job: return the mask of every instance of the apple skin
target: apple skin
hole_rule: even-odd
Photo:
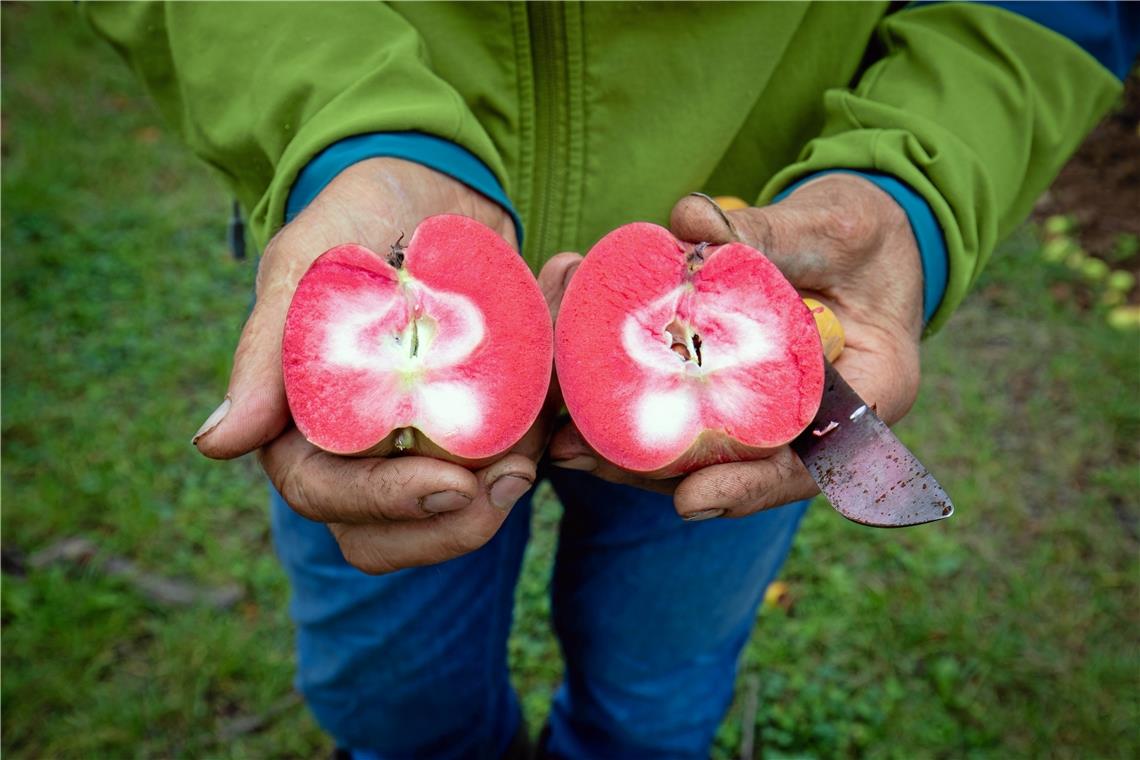
[[[674,477],[712,464],[768,457],[803,431],[817,412],[823,391],[823,351],[815,315],[776,267],[761,252],[739,243],[716,246],[681,242],[656,224],[635,223],[613,230],[591,249],[568,286],[561,305],[555,335],[555,365],[566,406],[584,440],[601,456],[621,468],[651,477]]]
[[[404,453],[430,456],[474,467],[492,462],[518,442],[534,424],[545,402],[551,378],[553,330],[548,306],[530,269],[504,239],[481,223],[456,214],[425,218],[405,245],[397,240],[385,256],[353,244],[337,246],[316,259],[300,280],[287,314],[282,346],[282,362],[287,400],[297,428],[315,447],[344,456],[381,456]]]

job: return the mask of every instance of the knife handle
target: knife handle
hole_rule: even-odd
[[[821,339],[824,354],[829,362],[834,363],[843,351],[845,344],[845,334],[841,324],[832,310],[814,298],[804,298],[803,301],[812,313]]]

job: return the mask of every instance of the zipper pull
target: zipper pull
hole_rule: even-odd
[[[243,261],[246,257],[245,227],[239,202],[235,200],[232,203],[231,215],[227,227],[227,241],[231,254],[235,260]]]

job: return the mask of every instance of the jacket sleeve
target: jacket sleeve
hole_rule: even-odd
[[[165,119],[191,149],[220,173],[250,215],[250,225],[258,245],[263,247],[283,220],[290,190],[303,168],[325,148],[355,135],[415,131],[453,143],[472,154],[503,182],[503,164],[490,139],[457,92],[431,70],[424,44],[414,29],[383,3],[155,3],[84,3],[83,11],[96,32],[111,42],[136,71]]]
[[[928,330],[940,329],[976,279],[994,245],[1023,219],[1086,134],[1120,97],[1122,84],[1088,52],[1059,34],[1008,10],[979,4],[943,3],[911,7],[884,18],[878,33],[886,53],[866,70],[854,88],[831,90],[824,94],[825,124],[821,134],[806,145],[798,160],[777,174],[763,190],[760,201],[766,202],[799,178],[825,170],[840,168],[882,173],[902,181],[926,201],[942,229],[949,267],[946,289]]]

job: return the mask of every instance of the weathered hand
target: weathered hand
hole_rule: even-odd
[[[805,184],[780,203],[762,208],[749,208],[723,213],[704,197],[689,196],[676,203],[670,220],[674,234],[686,240],[725,243],[738,239],[766,253],[805,296],[813,296],[833,309],[846,331],[846,347],[835,367],[887,423],[901,419],[913,404],[919,384],[919,342],[922,326],[922,272],[916,244],[904,212],[891,197],[866,180],[850,174],[831,174]],[[787,445],[763,460],[709,466],[680,479],[653,480],[620,469],[596,456],[572,425],[557,432],[548,449],[553,461],[590,471],[605,479],[674,494],[675,508],[686,519],[745,515],[819,493],[806,470]]]
[[[464,214],[485,223],[515,245],[513,222],[501,207],[451,178],[414,163],[386,158],[363,161],[341,173],[305,210],[270,242],[258,268],[256,304],[239,340],[226,399],[195,436],[194,443],[205,456],[226,460],[259,448],[262,467],[288,503],[304,517],[328,523],[348,562],[367,572],[378,573],[442,561],[477,549],[493,536],[515,503],[535,481],[537,460],[549,435],[545,414],[523,440],[502,458],[476,472],[428,457],[347,458],[326,454],[308,443],[291,425],[281,369],[281,343],[286,313],[298,281],[314,258],[335,245],[353,241],[381,252],[428,216],[444,213]],[[565,259],[555,259],[543,274],[543,290],[553,304],[560,300]]]

